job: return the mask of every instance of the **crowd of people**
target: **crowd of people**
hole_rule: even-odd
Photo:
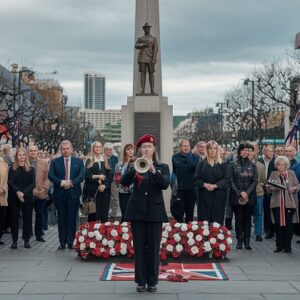
[[[263,241],[263,235],[267,240],[276,236],[276,244],[274,252],[291,252],[291,243],[293,231],[298,228],[294,224],[299,223],[299,203],[298,196],[300,176],[300,164],[296,159],[296,149],[292,146],[277,145],[274,150],[273,145],[265,145],[260,153],[258,144],[254,142],[241,143],[230,151],[223,149],[214,141],[205,142],[201,141],[192,150],[188,140],[181,140],[180,145],[180,151],[172,156],[173,172],[171,179],[171,184],[173,189],[171,205],[172,213],[178,221],[188,222],[194,219],[195,204],[197,204],[197,219],[201,221],[218,222],[232,230],[233,215],[235,220],[235,229],[237,241],[236,248],[251,250],[250,240],[252,224],[257,243]]]
[[[254,142],[244,142],[230,150],[224,149],[214,141],[201,141],[192,149],[188,140],[180,140],[179,151],[172,156],[172,174],[167,164],[160,163],[155,147],[156,141],[155,136],[145,134],[134,144],[125,144],[120,158],[114,153],[112,144],[95,141],[91,146],[90,152],[86,157],[75,153],[70,142],[66,140],[61,143],[58,154],[54,156],[40,150],[33,143],[26,149],[22,148],[14,149],[9,145],[5,145],[2,150],[3,154],[0,160],[0,245],[5,244],[1,239],[3,233],[11,233],[12,240],[11,249],[18,249],[19,225],[22,220],[22,237],[25,248],[31,248],[30,240],[34,234],[37,242],[46,242],[45,233],[47,229],[49,207],[53,207],[51,219],[56,219],[58,226],[59,245],[58,250],[73,248],[73,242],[78,223],[78,214],[80,205],[84,206],[92,200],[95,209],[88,212],[88,221],[102,221],[115,220],[120,209],[122,221],[131,221],[135,254],[137,291],[142,292],[146,290],[146,283],[150,292],[155,292],[158,274],[159,251],[162,223],[168,220],[162,193],[171,183],[172,195],[170,203],[172,216],[179,222],[190,222],[195,220],[195,207],[197,221],[216,222],[232,229],[233,218],[235,220],[236,248],[251,250],[250,240],[252,225],[257,243],[276,236],[274,252],[291,252],[291,242],[295,228],[294,224],[299,223],[299,200],[300,163],[296,159],[296,149],[292,146],[277,145],[274,150],[273,145],[264,145],[261,155],[258,144]],[[140,156],[150,164],[144,173],[138,170],[135,163]],[[33,214],[35,219],[33,229]]]

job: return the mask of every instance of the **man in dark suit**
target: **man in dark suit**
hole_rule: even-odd
[[[177,195],[182,203],[183,207],[183,211],[185,214],[185,222],[187,223],[193,220],[194,210],[196,199],[195,187],[193,183],[193,179],[194,175],[200,156],[192,154],[189,141],[185,139],[181,140],[179,145],[180,151],[172,156],[173,171],[176,176],[178,185]],[[184,213],[176,220],[179,222],[184,222]]]
[[[53,183],[54,187],[53,195],[58,214],[58,228],[60,247],[59,245],[58,250],[64,250],[67,244],[69,249],[72,249],[76,231],[76,218],[79,207],[79,199],[82,192],[80,184],[84,178],[84,168],[83,161],[76,157],[71,156],[73,151],[72,145],[70,141],[66,140],[61,142],[60,149],[62,156],[55,159],[50,163],[49,178],[52,183]]]

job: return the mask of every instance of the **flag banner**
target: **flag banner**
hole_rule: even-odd
[[[170,280],[174,274],[179,278],[187,279],[183,281],[194,280],[229,280],[223,269],[220,263],[197,263],[193,264],[179,263],[170,263],[159,267],[159,280],[164,281],[178,281],[176,280]],[[100,280],[105,281],[134,281],[134,263],[108,263],[105,267],[102,275]]]
[[[285,145],[293,145],[297,152],[298,151],[297,134],[297,127],[300,125],[298,124],[300,121],[300,112],[298,112],[295,117],[292,123],[289,131],[285,140]]]

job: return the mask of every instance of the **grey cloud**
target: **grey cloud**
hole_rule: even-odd
[[[189,86],[188,79],[197,78],[209,86],[213,79],[226,74],[228,84],[241,77],[243,72],[249,73],[254,66],[273,58],[285,55],[285,51],[291,47],[291,42],[299,28],[298,14],[299,8],[299,0],[243,0],[175,0],[160,0],[161,41],[163,81],[164,90],[168,95],[176,113],[183,110],[182,100],[184,97],[185,109],[190,105],[190,111],[195,106],[205,106],[208,101],[219,101],[224,90],[223,86],[199,90],[197,85],[181,92],[173,92],[172,89],[178,76]],[[107,106],[118,107],[132,91],[132,84],[135,4],[135,0],[63,0],[42,1],[34,0],[0,0],[1,5],[0,16],[1,39],[0,64],[7,65],[7,61],[26,62],[41,72],[48,72],[55,69],[59,71],[59,77],[62,82],[78,82],[75,88],[67,88],[70,100],[77,103],[82,97],[82,83],[83,73],[89,70],[93,70],[106,74],[108,83],[107,98]]]

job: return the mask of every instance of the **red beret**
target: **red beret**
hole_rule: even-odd
[[[151,134],[144,134],[144,135],[140,137],[136,144],[137,149],[139,147],[141,147],[139,146],[143,143],[153,143],[155,146],[155,136]]]

